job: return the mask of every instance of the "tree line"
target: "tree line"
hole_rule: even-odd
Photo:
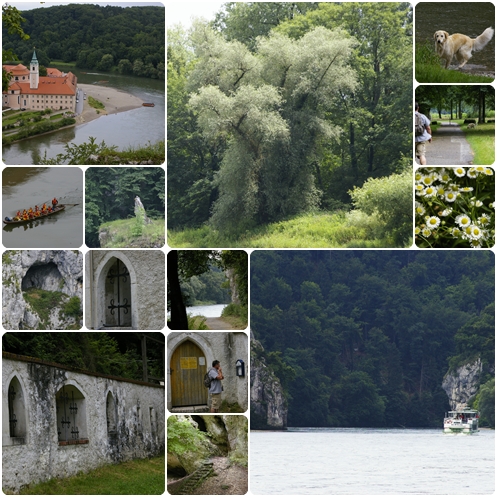
[[[64,6],[56,6],[25,11],[21,14],[25,21],[21,26],[25,33],[30,36],[29,42],[14,34],[10,34],[3,28],[3,48],[17,55],[28,66],[35,48],[40,65],[48,66],[52,60],[60,60],[64,62],[75,62],[78,68],[108,71],[114,68],[121,74],[130,74],[158,79],[165,79],[165,49],[164,45],[165,23],[164,7],[127,7],[101,6],[89,4],[73,4]]]
[[[489,85],[449,86],[421,85],[416,90],[416,98],[419,104],[422,113],[429,114],[431,109],[435,109],[439,119],[442,119],[442,111],[448,111],[450,114],[450,119],[463,119],[463,112],[469,117],[473,117],[477,118],[479,124],[484,123],[490,111],[492,117],[495,117],[495,90]]]
[[[98,238],[99,228],[103,223],[120,219],[125,219],[134,215],[134,196],[139,196],[145,208],[148,217],[155,218],[163,218],[165,209],[165,174],[163,169],[158,167],[107,167],[103,168],[91,167],[85,171],[86,190],[85,197],[86,204],[85,213],[85,241],[88,247],[100,247]]]
[[[138,380],[143,380],[143,370],[141,346],[141,337],[139,333],[85,332],[72,333],[60,332],[10,332],[3,335],[2,340],[2,350],[16,354],[27,356],[78,368],[93,372]],[[149,375],[158,378],[164,377],[164,365],[162,351],[160,346],[150,346],[151,341],[147,344],[147,365]],[[152,337],[164,342],[164,336],[160,333],[147,333]]]
[[[406,157],[410,157],[412,136],[412,9],[408,3],[231,3],[226,4],[213,23],[196,22],[189,36],[179,28],[168,31],[168,227],[173,228],[196,227],[208,221],[215,229],[236,232],[317,209],[334,210],[352,204],[348,191],[363,184],[368,178],[389,176],[406,168]]]
[[[482,399],[474,399],[485,405],[484,420],[493,426],[494,418],[493,405],[494,385],[494,260],[491,252],[406,251],[256,251],[251,256],[251,328],[265,348],[267,361],[281,380],[288,399],[288,426],[388,427],[439,427],[445,411],[450,409],[448,398],[441,385],[445,374],[479,357],[482,361],[481,392],[488,391]]]

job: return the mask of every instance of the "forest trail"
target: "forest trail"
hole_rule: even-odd
[[[426,155],[427,165],[471,165],[473,158],[473,152],[460,127],[454,124],[445,123],[441,123],[441,127],[434,133],[432,142],[426,144]]]
[[[210,460],[213,464],[214,473],[201,484],[193,493],[193,495],[244,495],[248,490],[248,472],[247,468],[232,464],[227,457],[212,457]]]
[[[212,330],[229,330],[233,329],[233,326],[219,317],[215,317],[213,318],[206,318],[205,323],[211,331]]]

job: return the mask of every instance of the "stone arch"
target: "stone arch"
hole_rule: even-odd
[[[170,364],[174,353],[180,345],[189,340],[199,347],[204,354],[206,359],[207,371],[211,366],[212,362],[215,358],[214,353],[210,344],[203,336],[197,333],[193,333],[185,332],[171,337],[168,339],[167,354],[167,365],[168,363],[167,372],[167,393],[168,397],[167,400],[168,409],[172,409],[171,380]]]
[[[21,445],[27,443],[27,428],[28,424],[26,391],[20,377],[14,372],[8,378],[4,385],[2,412],[2,445],[6,446],[13,445]]]
[[[92,290],[92,305],[95,310],[93,328],[96,329],[127,327],[134,329],[138,329],[137,297],[137,280],[136,273],[130,260],[123,252],[117,251],[111,251],[106,254],[95,270],[94,287]],[[117,305],[117,278],[112,284],[108,278],[109,272],[116,267],[117,260],[124,265],[128,274],[125,288],[122,297],[126,299],[129,306],[127,314],[123,309],[119,315],[114,308],[114,315],[109,308],[110,300],[114,300],[113,305]],[[121,316],[128,319],[123,319],[119,326],[116,316]]]
[[[115,435],[117,432],[118,421],[117,414],[117,405],[114,396],[110,390],[109,390],[106,397],[106,410],[107,430],[107,434],[110,436]]]
[[[56,418],[57,422],[56,427],[58,435],[59,445],[65,445],[73,443],[88,443],[88,431],[86,413],[86,395],[83,390],[77,382],[73,380],[68,380],[60,386],[56,394]]]

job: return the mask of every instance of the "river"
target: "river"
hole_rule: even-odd
[[[50,203],[55,195],[61,204],[73,203],[77,206],[69,206],[63,211],[46,218],[19,225],[5,225],[2,234],[2,244],[8,248],[79,248],[83,243],[83,171],[77,167],[8,167],[2,170],[2,209],[3,217],[9,216],[13,217],[18,210],[33,207],[37,204],[41,207],[44,202]]]
[[[190,314],[194,316],[198,315],[206,317],[220,317],[223,310],[227,304],[217,304],[215,305],[193,306],[186,308],[188,314]]]
[[[121,149],[146,145],[165,139],[165,81],[121,75],[115,73],[95,72],[84,73],[78,69],[60,64],[53,64],[59,69],[65,71],[72,71],[78,78],[78,83],[98,84],[115,88],[136,95],[146,102],[155,102],[155,107],[143,107],[120,113],[104,116],[87,123],[40,136],[27,139],[2,148],[2,159],[5,164],[12,165],[31,165],[39,163],[38,157],[43,157],[46,150],[48,158],[54,157],[59,153],[64,152],[64,146],[70,142],[80,144],[87,141],[92,136],[96,138],[98,143],[104,141],[108,145],[114,145]],[[98,83],[103,80],[109,83]]]
[[[426,494],[493,494],[495,487],[495,431],[482,429],[478,435],[444,435],[441,430],[389,429],[335,429],[291,428],[285,432],[269,432],[255,431],[250,433],[250,460],[251,490],[253,494],[288,494],[307,495],[311,494],[356,495]]]

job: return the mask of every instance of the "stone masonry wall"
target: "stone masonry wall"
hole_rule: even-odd
[[[135,382],[83,372],[33,359],[4,353],[2,363],[2,485],[4,489],[16,492],[23,486],[57,477],[65,477],[93,469],[101,465],[157,455],[165,450],[165,394],[163,386]],[[86,408],[86,441],[70,443],[59,442],[56,405],[56,393],[64,386],[77,388],[83,395]],[[23,398],[25,412],[16,413],[17,418],[26,416],[26,433],[13,446],[9,430],[8,387],[15,376],[22,389],[15,394]],[[115,430],[108,430],[107,411],[107,396],[110,391],[115,401]]]

